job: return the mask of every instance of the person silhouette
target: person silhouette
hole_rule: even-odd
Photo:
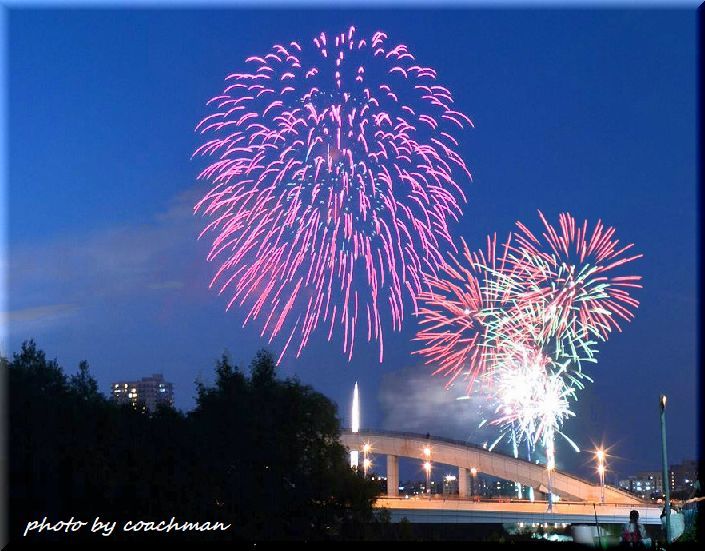
[[[624,524],[622,532],[621,545],[625,547],[636,548],[645,548],[644,540],[647,538],[645,532],[643,525],[639,523],[639,512],[636,510],[631,510],[630,515],[629,522]]]

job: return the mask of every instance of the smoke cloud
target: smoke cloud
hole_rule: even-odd
[[[452,386],[446,389],[448,379],[438,376],[432,377],[430,366],[419,365],[387,373],[381,383],[378,397],[383,416],[382,426],[387,430],[435,435],[460,440],[479,445],[484,443],[492,436],[486,427],[480,428],[479,425],[488,406],[488,397],[475,388],[470,395],[466,393],[467,387],[464,381],[457,382]]]

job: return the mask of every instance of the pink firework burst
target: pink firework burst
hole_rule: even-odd
[[[437,275],[428,274],[426,278],[429,288],[418,295],[421,305],[418,312],[420,328],[415,339],[424,345],[416,353],[426,357],[426,364],[435,365],[434,375],[439,374],[449,377],[449,386],[461,375],[468,377],[471,387],[474,380],[491,368],[496,351],[492,344],[494,334],[498,332],[497,323],[503,324],[502,332],[513,334],[515,343],[525,335],[508,317],[495,322],[489,319],[507,298],[512,286],[498,284],[506,272],[507,256],[510,246],[511,234],[497,255],[496,235],[487,237],[486,251],[471,252],[463,240],[463,256],[459,259],[449,254],[450,261],[441,266]]]
[[[459,153],[456,132],[472,124],[469,118],[454,107],[450,90],[436,83],[436,71],[418,63],[405,45],[390,45],[385,34],[377,31],[369,38],[357,38],[354,26],[348,32],[330,36],[322,33],[309,44],[275,45],[267,55],[248,57],[249,70],[227,75],[225,91],[208,102],[215,110],[198,124],[197,131],[210,138],[193,154],[212,159],[198,177],[210,183],[210,189],[194,209],[210,219],[201,234],[213,237],[208,260],[220,263],[210,286],[230,295],[228,310],[233,304],[247,308],[246,321],[262,319],[262,333],[272,339],[280,333],[289,333],[280,360],[295,336],[298,356],[319,324],[326,322],[329,340],[336,326],[343,331],[343,349],[351,359],[358,324],[366,322],[367,341],[378,340],[380,362],[383,358],[382,311],[390,313],[394,330],[402,328],[405,295],[414,302],[422,286],[422,272],[434,272],[450,242],[449,221],[458,219],[465,196],[456,179],[471,176]]]

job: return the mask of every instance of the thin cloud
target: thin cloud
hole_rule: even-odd
[[[177,280],[167,280],[169,281],[151,283],[147,287],[152,290],[163,290],[182,289],[184,286],[184,282]]]
[[[156,292],[182,292],[188,285],[187,276],[195,280],[196,263],[203,265],[197,240],[199,219],[191,213],[195,195],[192,191],[175,197],[164,212],[155,215],[151,223],[110,228],[87,234],[57,236],[45,242],[20,246],[10,249],[8,272],[10,309],[20,311],[29,309],[36,303],[70,303],[82,308],[98,300],[126,300],[137,295]]]
[[[6,336],[13,333],[25,336],[33,335],[50,326],[63,322],[78,311],[77,304],[62,303],[60,304],[47,304],[0,312],[0,333],[3,337],[0,347],[0,355],[5,356],[8,354]]]
[[[8,304],[1,322],[15,335],[37,335],[49,322],[80,311],[81,316],[92,316],[103,310],[106,303],[115,307],[150,304],[163,316],[177,301],[201,301],[208,296],[209,267],[205,261],[205,245],[196,241],[201,220],[193,214],[195,189],[174,198],[165,209],[146,224],[125,225],[82,234],[53,236],[45,241],[10,246],[8,267]]]
[[[74,304],[55,304],[26,308],[13,311],[0,313],[1,316],[11,323],[43,321],[49,320],[64,316],[76,310],[77,306]]]

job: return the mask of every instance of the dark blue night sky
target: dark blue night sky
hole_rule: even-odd
[[[245,57],[267,51],[273,43],[311,38],[320,31],[339,32],[354,24],[363,35],[384,29],[392,41],[407,43],[418,60],[437,69],[440,81],[453,91],[457,105],[472,118],[477,128],[465,133],[462,151],[475,179],[465,187],[470,201],[454,234],[479,247],[488,232],[505,236],[519,219],[536,228],[538,208],[554,220],[561,211],[617,227],[619,237],[645,254],[633,267],[645,277],[637,319],[603,345],[589,385],[564,429],[586,450],[601,442],[613,448],[612,470],[628,473],[660,466],[657,398],[662,391],[669,395],[669,453],[675,463],[696,453],[696,148],[695,144],[696,30],[694,13],[683,11],[235,11],[13,11],[9,16],[9,210],[9,342],[2,354],[11,354],[30,336],[71,373],[85,357],[105,392],[111,381],[161,372],[175,384],[177,407],[192,408],[195,379],[212,380],[213,363],[224,349],[243,367],[266,342],[255,325],[242,328],[242,311],[225,312],[226,298],[207,291],[212,267],[205,262],[207,242],[196,242],[199,223],[190,210],[203,185],[194,181],[200,165],[189,158],[199,141],[192,130],[206,112],[204,102],[221,90],[224,75],[241,68]],[[295,375],[338,402],[346,426],[353,382],[361,383],[364,426],[427,432],[482,442],[475,418],[412,353],[415,322],[408,308],[403,333],[385,333],[385,362],[379,365],[375,345],[358,342],[352,363],[343,356],[341,342],[328,342],[322,330],[298,360],[289,357],[281,364],[281,375]],[[587,472],[592,457],[558,442],[558,467]],[[275,340],[269,347],[277,353],[283,343]]]

